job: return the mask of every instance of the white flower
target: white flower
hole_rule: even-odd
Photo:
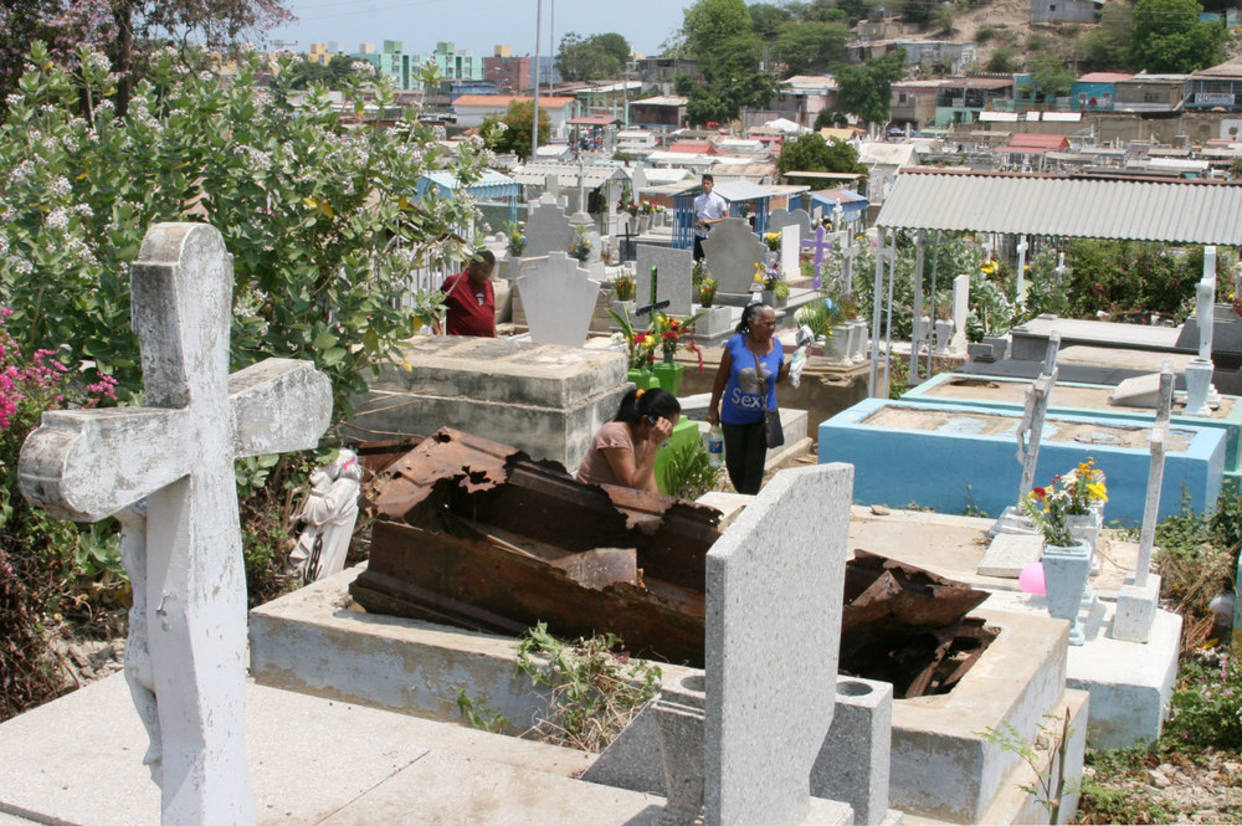
[[[353,61],[350,67],[351,71],[355,73],[367,76],[374,76],[376,72],[374,65],[366,61]]]
[[[23,258],[15,258],[13,264],[14,270],[20,275],[30,275],[33,271],[33,266],[30,261]]]
[[[7,236],[0,234],[0,256],[3,256],[7,254],[9,249],[9,242]]]
[[[11,109],[17,107],[23,102],[24,98],[21,94],[15,93],[10,93],[5,99],[7,107]]]
[[[72,190],[69,180],[63,176],[59,176],[51,182],[48,187],[49,194],[56,198],[64,198],[69,196]]]
[[[112,68],[111,64],[107,56],[100,52],[92,51],[86,55],[86,64],[97,70],[105,72],[110,72]]]
[[[11,180],[15,183],[24,183],[34,174],[35,170],[32,160],[26,159],[13,168],[10,174]]]
[[[65,207],[58,207],[47,215],[45,219],[45,226],[50,229],[60,230],[64,230],[68,228],[68,215]]]

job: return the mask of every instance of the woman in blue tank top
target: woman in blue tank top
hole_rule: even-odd
[[[765,411],[777,409],[775,384],[788,374],[788,364],[784,361],[782,348],[775,340],[776,318],[774,309],[766,304],[750,304],[744,310],[735,332],[726,342],[714,383],[707,418],[711,425],[721,424],[724,436],[725,462],[732,483],[737,492],[753,494],[758,492],[762,479],[767,448],[764,421]]]

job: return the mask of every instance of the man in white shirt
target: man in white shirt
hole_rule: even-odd
[[[719,223],[728,216],[727,202],[720,196],[713,192],[714,184],[714,177],[710,174],[704,174],[702,178],[702,194],[695,198],[693,205],[695,218],[695,236],[693,254],[693,260],[697,262],[703,259],[704,255],[702,242],[708,235],[711,226]]]

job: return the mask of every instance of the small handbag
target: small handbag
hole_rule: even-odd
[[[781,446],[785,443],[783,430],[778,410],[764,410],[764,428],[766,444],[769,449]],[[767,381],[763,377],[761,365],[756,354],[752,350],[752,356],[755,360],[756,368],[756,373],[760,383],[760,394],[766,406],[767,394]]]

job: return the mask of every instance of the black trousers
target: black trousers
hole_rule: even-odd
[[[731,482],[738,493],[758,494],[762,481],[767,449],[764,423],[762,420],[754,424],[738,425],[722,424],[726,468]]]
[[[693,261],[697,262],[703,259],[705,254],[701,244],[705,239],[695,234],[693,249]]]

